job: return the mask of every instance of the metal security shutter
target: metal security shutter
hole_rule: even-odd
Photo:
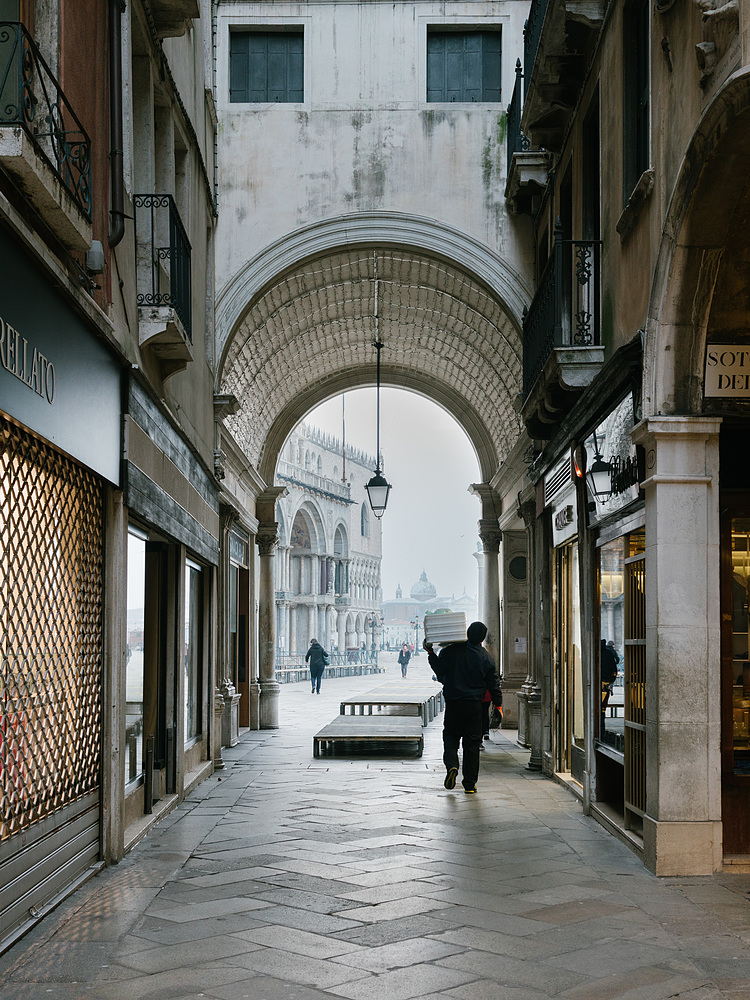
[[[454,32],[428,31],[427,44],[427,102],[499,102],[501,98],[501,35],[499,31],[466,31]]]
[[[0,663],[2,671],[0,690],[0,946],[51,900],[81,876],[99,856],[102,651],[103,618],[102,607],[102,486],[98,478],[0,415],[0,618]]]

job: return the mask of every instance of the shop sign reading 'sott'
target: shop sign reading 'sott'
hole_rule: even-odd
[[[35,348],[30,349],[26,338],[0,317],[0,362],[5,370],[25,384],[30,389],[53,404],[55,395],[55,368],[48,358]]]
[[[750,398],[750,346],[711,344],[707,347],[705,367],[704,390],[704,397],[717,397]]]

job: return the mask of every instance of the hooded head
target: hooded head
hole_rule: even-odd
[[[472,622],[467,629],[467,636],[470,643],[476,645],[482,644],[487,634],[487,628],[485,624],[481,622]]]

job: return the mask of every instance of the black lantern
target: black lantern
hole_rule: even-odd
[[[376,400],[376,435],[377,439],[376,466],[375,474],[365,486],[372,510],[376,518],[380,519],[385,511],[391,486],[381,473],[380,463],[380,352],[383,346],[382,342],[376,341],[374,345],[377,352],[377,377]]]
[[[586,470],[586,476],[592,496],[601,500],[605,500],[611,496],[612,490],[611,474],[612,470],[611,462],[606,462],[601,454],[596,434],[594,432],[594,458],[592,463]]]

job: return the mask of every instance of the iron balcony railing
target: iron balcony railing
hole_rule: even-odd
[[[521,118],[523,106],[522,84],[523,74],[520,59],[517,59],[515,71],[516,78],[512,97],[507,109],[507,172],[510,173],[513,155],[517,153],[530,151],[530,141],[521,130]]]
[[[18,22],[0,21],[0,127],[20,127],[26,132],[36,149],[64,186],[87,219],[91,220],[91,145],[89,137],[65,96],[59,84],[24,25]]]
[[[562,227],[558,219],[552,253],[543,271],[536,294],[523,320],[524,398],[528,396],[554,348],[599,346],[600,342],[600,252],[601,242],[597,240],[563,240]]]
[[[139,306],[168,306],[174,309],[191,343],[191,247],[173,197],[168,194],[136,194],[134,199],[137,266],[137,301]]]
[[[531,0],[529,12],[524,28],[524,63],[525,93],[528,92],[534,64],[536,57],[549,0]]]

